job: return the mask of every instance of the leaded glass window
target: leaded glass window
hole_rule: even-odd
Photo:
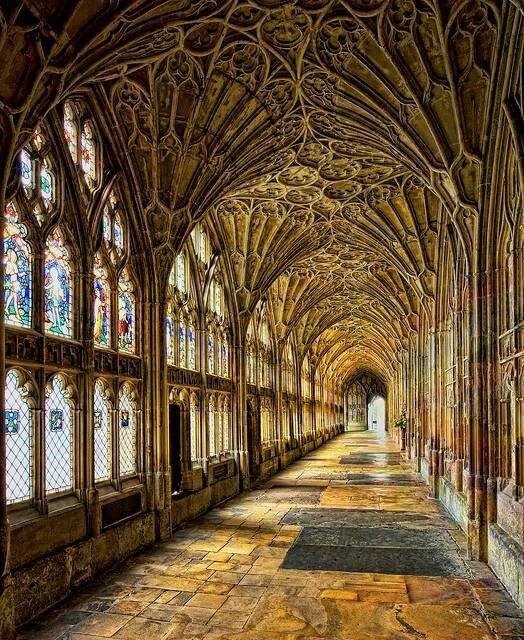
[[[25,226],[19,223],[17,210],[11,202],[6,209],[6,218],[4,230],[4,305],[5,309],[4,316],[6,324],[25,327],[30,327],[32,319],[32,276],[31,269],[32,261],[30,244],[25,240],[28,231]]]
[[[81,141],[81,165],[83,173],[89,188],[92,189],[96,186],[97,181],[96,160],[96,146],[94,140],[94,136],[92,127],[90,122],[85,122],[82,128]]]
[[[183,294],[187,293],[186,276],[186,261],[184,253],[178,253],[176,260],[176,286],[179,292]]]
[[[229,342],[228,337],[224,334],[222,341],[222,373],[223,377],[229,377],[230,373],[229,368]]]
[[[77,163],[78,159],[78,132],[76,114],[76,108],[70,103],[65,103],[64,108],[64,122],[63,120],[64,137],[70,154],[74,162]]]
[[[187,328],[187,338],[188,368],[194,370],[196,369],[196,346],[195,333],[194,326],[190,324]]]
[[[49,333],[63,337],[72,337],[72,304],[73,292],[71,270],[68,251],[65,246],[59,229],[55,228],[49,236],[46,242],[44,273],[44,310],[45,330]]]
[[[185,368],[187,364],[187,344],[186,327],[185,323],[182,319],[179,324],[179,338],[178,342],[179,346],[179,366]]]
[[[43,160],[41,164],[40,171],[40,191],[46,207],[49,207],[54,201],[55,196],[54,191],[54,177],[48,166],[47,160]]]
[[[111,312],[111,301],[110,288],[106,269],[102,266],[98,260],[95,260],[94,267],[93,296],[93,309],[94,339],[95,345],[103,347],[111,347],[111,336],[110,332]]]
[[[195,394],[191,395],[190,410],[190,441],[191,459],[194,460],[197,458],[197,453],[198,439],[197,435],[198,421],[198,402],[197,398]]]
[[[133,392],[129,384],[125,383],[120,389],[119,400],[119,421],[118,425],[119,441],[119,457],[120,473],[121,477],[135,474],[137,470],[137,437],[136,406]]]
[[[214,396],[209,397],[208,410],[208,422],[209,444],[209,454],[214,456],[215,452],[215,400]]]
[[[70,490],[73,486],[73,410],[70,390],[61,376],[57,375],[49,383],[46,390],[45,417],[45,434],[46,492],[50,494]]]
[[[132,283],[128,275],[127,270],[124,270],[119,280],[118,305],[118,345],[120,350],[129,353],[135,353],[135,338],[136,310],[135,297]]]
[[[94,389],[94,452],[94,473],[95,481],[98,482],[109,480],[111,476],[111,405],[105,384],[99,379],[96,379]]]
[[[228,397],[224,401],[223,429],[223,443],[224,451],[228,451],[230,448],[230,402]]]
[[[174,364],[174,330],[173,313],[172,306],[169,304],[166,319],[166,350],[167,360],[169,364]]]
[[[34,168],[32,156],[27,149],[23,149],[20,153],[20,180],[23,188],[27,195],[29,196],[34,186]]]
[[[207,356],[208,372],[213,374],[215,371],[215,359],[214,342],[214,338],[213,334],[209,331],[207,338]]]
[[[32,415],[25,390],[19,375],[16,371],[11,370],[6,373],[5,390],[5,425],[4,429],[6,450],[6,478],[7,504],[11,504],[30,500],[33,495],[33,438]]]

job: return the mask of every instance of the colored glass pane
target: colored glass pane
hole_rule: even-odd
[[[168,313],[166,317],[166,353],[167,359],[169,364],[174,364],[174,354],[173,350],[174,336],[173,322],[172,313],[172,309],[168,308]]]
[[[47,163],[43,161],[40,170],[40,187],[41,195],[45,202],[46,206],[53,202],[54,200],[53,177],[49,170]]]
[[[197,401],[195,397],[192,397],[190,407],[190,439],[191,459],[193,460],[197,458],[197,413],[198,409],[197,405]]]
[[[113,232],[113,241],[115,246],[119,253],[122,253],[124,249],[124,231],[122,223],[119,215],[117,214],[114,219]]]
[[[23,149],[20,154],[20,177],[23,188],[27,191],[32,190],[34,183],[33,164],[32,159],[29,153],[26,149]]]
[[[207,338],[208,356],[207,360],[208,362],[208,373],[214,373],[215,369],[215,365],[214,342],[213,335],[209,333]]]
[[[228,341],[226,337],[224,337],[222,343],[222,375],[225,377],[229,377],[229,348]]]
[[[107,398],[104,383],[100,380],[96,380],[94,391],[94,467],[95,481],[98,482],[110,479],[111,469],[111,406]]]
[[[135,349],[135,297],[133,291],[133,287],[126,271],[124,270],[119,281],[118,308],[118,346],[120,350],[130,353],[134,353]]]
[[[196,369],[196,348],[194,330],[193,326],[189,325],[187,329],[188,356],[188,368],[194,370]]]
[[[90,124],[86,123],[82,129],[81,142],[81,166],[89,187],[93,188],[96,183],[96,167],[95,148],[92,130]]]
[[[26,227],[18,223],[18,214],[13,204],[8,204],[6,211],[6,218],[4,230],[4,290],[5,322],[8,324],[27,327],[31,326],[31,295],[32,291],[31,268],[31,248],[25,239],[27,232]]]
[[[73,411],[70,403],[69,394],[64,381],[60,376],[56,376],[46,391],[45,449],[46,477],[46,493],[54,493],[71,489],[73,484]]]
[[[104,209],[102,221],[102,228],[104,240],[109,244],[112,238],[111,225],[111,219],[109,210],[107,206]]]
[[[186,266],[185,257],[182,253],[177,255],[176,262],[176,285],[178,290],[182,293],[186,293],[187,290],[186,285]]]
[[[184,323],[180,321],[179,328],[179,367],[186,367],[187,362],[186,357],[186,328]]]
[[[68,251],[65,247],[59,230],[55,229],[49,236],[46,242],[44,273],[44,310],[45,330],[50,333],[65,337],[72,337],[72,283],[71,270]]]
[[[75,121],[75,115],[73,107],[70,104],[66,103],[64,109],[64,121],[63,123],[64,135],[69,152],[74,162],[77,162],[77,150],[78,140],[77,129]]]
[[[107,272],[98,261],[95,261],[94,268],[93,299],[93,305],[94,341],[96,345],[104,347],[111,347],[111,342],[110,330],[111,312],[110,288],[107,278]]]
[[[11,370],[6,373],[5,388],[5,418],[6,478],[7,503],[11,504],[28,500],[32,497],[33,487],[32,481],[33,453],[33,440],[31,411],[23,390],[19,376],[15,371]]]

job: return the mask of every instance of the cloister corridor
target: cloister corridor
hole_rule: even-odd
[[[20,630],[19,640],[89,640],[107,638],[130,640],[212,640],[248,639],[253,640],[412,640],[487,640],[495,637],[514,640],[524,637],[523,616],[486,564],[465,559],[465,536],[437,502],[428,497],[428,488],[392,441],[370,431],[340,435],[273,477],[269,481],[228,501],[175,531],[170,541],[155,546],[118,566],[51,611],[40,621]]]

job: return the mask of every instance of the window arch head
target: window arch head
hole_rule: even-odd
[[[113,190],[107,200],[102,215],[102,234],[105,248],[111,259],[114,264],[121,262],[124,257],[126,245],[126,229],[122,219],[120,202]]]
[[[19,175],[23,193],[39,225],[43,223],[46,213],[54,207],[56,202],[56,178],[52,160],[49,153],[49,148],[40,129],[34,131],[32,138],[21,151],[19,157]]]
[[[25,327],[30,327],[32,322],[32,252],[30,244],[26,241],[27,231],[25,226],[19,222],[18,211],[13,203],[8,203],[5,214],[4,239],[4,316],[6,324]]]
[[[68,252],[59,229],[55,228],[49,235],[46,242],[44,273],[44,296],[45,300],[44,309],[46,332],[63,337],[72,337],[73,286],[72,271]]]
[[[34,439],[32,413],[28,400],[30,388],[24,382],[21,375],[18,371],[11,369],[6,373],[5,386],[5,425],[4,429],[6,452],[6,480],[7,500],[8,504],[23,502],[32,499],[33,495]]]

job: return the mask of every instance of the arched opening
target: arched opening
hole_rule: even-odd
[[[376,432],[379,435],[385,435],[386,429],[386,405],[384,397],[380,395],[373,395],[368,402],[368,430]]]

